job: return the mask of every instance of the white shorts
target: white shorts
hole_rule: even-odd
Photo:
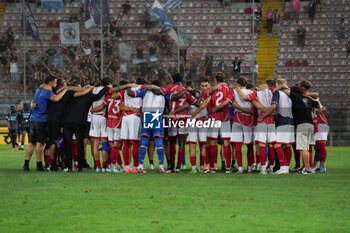
[[[188,131],[187,127],[171,127],[168,132],[168,136],[171,137],[175,137],[179,135],[188,135]]]
[[[256,143],[264,143],[262,144],[271,143],[275,143],[276,141],[276,133],[275,124],[271,124],[259,123],[258,124],[255,130],[254,135],[255,136],[254,138]]]
[[[121,134],[121,140],[129,140],[136,141],[140,140],[140,131],[141,121],[140,117],[139,117],[135,115],[127,115],[129,116],[124,116],[122,117]]]
[[[101,138],[106,139],[108,138],[107,134],[106,119],[105,117],[98,115],[92,115],[91,120],[90,130],[89,133],[89,137],[98,139]]]
[[[249,126],[244,126],[246,125],[236,122],[235,121],[232,125],[231,135],[230,140],[231,143],[241,143],[248,144],[253,143],[253,127]]]
[[[187,143],[197,143],[198,139],[200,143],[205,143],[207,142],[207,138],[208,130],[207,128],[202,127],[200,128],[191,128],[187,138]]]
[[[118,141],[120,141],[121,133],[121,128],[113,128],[107,127],[107,131],[108,139],[109,142]]]
[[[329,131],[329,126],[326,124],[318,124],[318,131],[315,135],[315,138],[316,142],[326,142],[327,140],[328,135]]]
[[[212,127],[208,129],[207,137],[214,140],[218,139],[219,134],[221,138],[223,140],[229,140],[230,138],[230,132],[231,134],[230,127],[230,121],[223,121],[225,122],[221,122],[221,126],[220,128]]]
[[[284,125],[276,127],[276,143],[279,144],[291,144],[295,143],[295,136],[294,125]]]

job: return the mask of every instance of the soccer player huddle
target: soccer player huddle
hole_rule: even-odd
[[[83,88],[74,84],[69,86],[62,80],[49,76],[36,92],[31,117],[30,142],[26,151],[23,170],[29,171],[29,161],[35,149],[37,159],[37,171],[46,171],[42,164],[43,151],[45,151],[45,164],[50,171],[83,171],[89,167],[86,161],[86,148],[89,140],[94,161],[94,169],[98,172],[146,173],[144,160],[147,153],[150,161],[150,170],[154,169],[153,156],[155,148],[158,156],[160,173],[180,173],[185,164],[186,144],[188,144],[191,167],[191,173],[215,173],[218,169],[217,164],[218,156],[221,160],[221,170],[226,173],[244,173],[242,149],[243,145],[247,147],[247,173],[258,172],[262,174],[289,174],[293,147],[296,166],[293,170],[300,174],[325,173],[326,145],[328,130],[327,120],[324,114],[326,108],[321,105],[318,94],[310,91],[311,83],[306,80],[301,81],[289,88],[285,79],[268,80],[255,88],[249,84],[247,78],[239,77],[234,88],[225,84],[225,73],[218,72],[215,76],[212,84],[208,79],[202,79],[199,88],[195,87],[192,81],[183,82],[183,77],[179,73],[172,75],[173,83],[163,86],[157,79],[150,83],[142,78],[138,78],[135,83],[129,83],[125,80],[113,86],[111,79],[105,77],[97,87],[87,86]],[[199,167],[197,167],[197,151],[199,151]],[[312,146],[315,150],[315,159],[312,158]],[[164,156],[167,161],[166,168],[164,164]],[[301,157],[303,165],[299,162]]]

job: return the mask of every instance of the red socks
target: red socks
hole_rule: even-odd
[[[107,169],[108,165],[108,161],[103,161],[103,168],[106,169]]]
[[[191,167],[192,166],[196,166],[196,156],[190,156]]]
[[[309,166],[312,167],[313,166],[312,151],[312,146],[309,146]]]
[[[176,146],[174,145],[170,145],[169,151],[170,155],[170,162],[171,168],[175,168],[175,160],[176,150]]]
[[[180,169],[182,163],[183,157],[184,159],[185,149],[183,147],[179,147],[178,153],[177,168]]]
[[[254,151],[253,146],[255,145],[251,144],[248,144],[247,147],[248,151],[247,149],[247,154],[248,166],[252,166],[254,158]]]
[[[229,146],[224,146],[224,154],[226,162],[226,167],[229,168],[230,168],[231,164],[231,147]]]
[[[266,165],[266,150],[265,146],[259,146],[259,155],[260,161],[262,166]]]
[[[317,143],[317,147],[319,152],[320,161],[323,162],[325,162],[327,157],[327,155],[326,144],[324,143]]]
[[[101,165],[100,160],[95,160],[94,159],[96,168],[101,168]]]
[[[123,151],[123,157],[125,166],[128,166],[130,163],[130,143],[127,141],[124,142]]]
[[[51,156],[49,155],[44,155],[45,166],[46,165],[47,166],[51,165]]]
[[[269,147],[268,148],[268,152],[269,164],[271,167],[271,165],[273,166],[275,162],[275,150],[273,146]]]
[[[285,162],[285,166],[290,166],[291,158],[292,154],[291,149],[291,147],[286,147],[285,150],[285,158],[286,158]]]
[[[209,162],[211,168],[214,168],[215,158],[216,156],[216,159],[218,154],[217,145],[209,145],[208,147],[209,152],[208,156]]]
[[[134,167],[138,167],[139,165],[139,144],[137,143],[133,143],[132,146],[132,151],[133,161]]]
[[[242,149],[242,143],[235,143],[235,153],[238,166],[239,167],[243,167],[242,162],[242,152],[241,147]]]
[[[285,166],[285,164],[284,157],[285,159],[284,151],[282,147],[279,147],[275,148],[275,150],[277,154],[280,164],[280,166]]]

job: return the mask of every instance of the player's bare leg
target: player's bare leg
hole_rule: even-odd
[[[37,142],[35,146],[35,150],[37,163],[37,171],[45,171],[42,166],[43,149],[43,144],[38,142]]]
[[[100,143],[99,139],[95,138],[94,138],[90,140],[92,144],[91,145],[92,152],[94,159],[96,168],[96,172],[100,172],[101,170],[100,156],[99,151],[99,141]]]
[[[202,172],[204,169],[204,167],[207,155],[207,144],[205,143],[200,143],[200,167],[199,171]]]
[[[197,147],[196,143],[189,143],[190,160],[192,168],[191,174],[192,173],[197,173],[196,158],[197,160],[196,155],[196,147]]]
[[[31,143],[29,143],[25,153],[25,162],[23,168],[24,171],[29,171],[29,162],[34,152],[35,146],[35,144]]]
[[[150,170],[154,170],[154,161],[153,163],[154,156],[155,142],[154,140],[150,140],[148,145],[147,152],[149,159],[149,168]]]

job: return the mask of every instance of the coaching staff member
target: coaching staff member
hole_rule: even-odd
[[[65,144],[65,152],[66,154],[65,167],[64,171],[68,172],[72,171],[72,137],[74,132],[77,141],[78,157],[78,171],[82,171],[85,164],[84,157],[84,138],[87,125],[87,117],[89,109],[93,102],[98,100],[107,93],[112,86],[111,83],[113,82],[109,78],[105,78],[102,80],[102,84],[108,84],[96,94],[90,92],[87,94],[76,98],[72,98],[67,105],[62,123],[64,124],[63,131],[64,138]]]
[[[23,170],[25,171],[29,171],[29,162],[35,149],[36,156],[37,160],[37,171],[46,171],[42,166],[43,145],[47,140],[47,125],[48,111],[47,107],[49,100],[54,102],[58,102],[62,98],[66,92],[65,88],[56,96],[51,89],[56,87],[57,83],[57,79],[52,76],[47,76],[43,85],[51,90],[47,90],[40,88],[38,88],[35,94],[34,101],[35,104],[30,118],[30,135],[29,140],[30,142],[26,150],[25,156],[25,160]]]
[[[291,99],[293,104],[292,109],[295,124],[296,128],[296,149],[300,151],[301,153],[305,168],[306,169],[298,171],[299,174],[312,174],[309,163],[309,144],[311,140],[314,135],[314,130],[312,114],[312,108],[321,108],[318,102],[311,99],[308,95],[308,90],[312,87],[311,82],[307,80],[304,80],[299,82],[297,86],[295,86],[290,89],[284,84],[281,86],[279,85],[276,89],[282,89]]]

